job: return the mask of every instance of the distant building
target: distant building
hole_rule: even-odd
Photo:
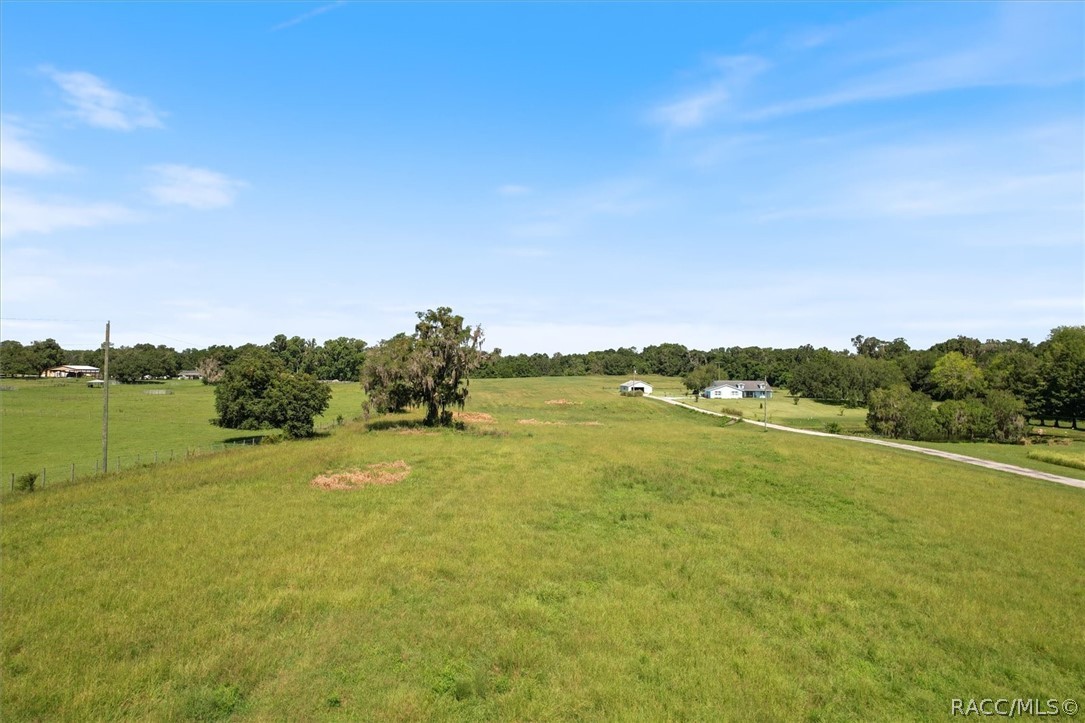
[[[772,387],[765,381],[737,380],[718,380],[702,391],[702,396],[711,399],[766,398],[772,398]]]
[[[204,375],[196,370],[183,370],[178,373],[177,378],[180,379],[186,379],[191,380],[202,379]]]
[[[101,376],[99,367],[83,365],[62,365],[48,369],[41,373],[41,377],[56,378],[70,378],[88,377],[97,378]]]
[[[641,391],[644,394],[651,394],[653,390],[653,386],[646,382],[637,380],[630,380],[620,385],[619,390],[624,393]]]

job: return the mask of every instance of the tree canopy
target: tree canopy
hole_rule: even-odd
[[[417,313],[418,319],[413,336],[399,334],[368,353],[363,369],[362,378],[371,406],[380,412],[399,411],[408,406],[422,406],[426,408],[425,425],[451,425],[453,407],[463,408],[468,396],[469,376],[482,362],[481,346],[484,338],[481,327],[464,326],[464,320],[448,307],[440,308]]]
[[[278,427],[290,438],[311,436],[314,431],[314,418],[327,409],[331,395],[330,388],[310,375],[290,373],[281,361],[266,349],[254,349],[243,355],[225,368],[222,379],[215,387],[216,423],[224,427],[240,429],[264,429]]]

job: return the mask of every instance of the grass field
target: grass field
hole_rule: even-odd
[[[239,449],[4,501],[2,533],[2,706],[5,720],[99,719],[454,720],[625,719],[915,720],[945,717],[952,698],[1080,698],[1085,677],[1085,495],[1079,490],[881,448],[758,430],[641,399],[620,397],[593,378],[474,381],[469,411],[493,415],[494,422],[434,433],[402,425],[403,417],[351,424],[317,440]],[[308,481],[320,473],[401,459],[412,471],[398,484],[341,492],[317,490]]]
[[[76,464],[76,476],[92,474],[101,458],[102,390],[87,388],[85,381],[53,379],[29,380],[4,379],[0,393],[0,477],[5,482],[11,475],[47,468],[47,479],[68,479],[72,464]],[[163,460],[172,454],[183,456],[186,450],[261,436],[267,432],[223,429],[208,423],[215,415],[213,388],[196,381],[170,381],[151,384],[113,385],[110,390],[110,462],[113,467],[135,464],[138,455],[141,462],[153,460],[156,451]],[[326,413],[316,420],[318,426],[332,424],[340,414],[348,421],[359,415],[364,394],[360,384],[332,384],[332,401]]]
[[[902,440],[909,444],[928,447],[1085,480],[1085,470],[1071,466],[1055,464],[1046,461],[1035,453],[1040,449],[1077,458],[1085,454],[1085,432],[1047,427],[1032,446],[961,442],[918,442]],[[839,434],[872,436],[865,423],[867,411],[864,407],[852,408],[801,398],[797,401],[785,396],[787,390],[780,390],[778,394],[768,401],[768,421],[775,424],[825,432],[828,424],[839,424]],[[687,395],[682,399],[686,403],[717,412],[740,411],[745,419],[759,421],[764,418],[763,400],[753,399],[719,400],[696,399]],[[658,395],[682,396],[685,390],[676,385],[672,379],[656,378],[660,385],[653,392]],[[1044,440],[1069,442],[1068,446],[1052,445],[1049,450]]]

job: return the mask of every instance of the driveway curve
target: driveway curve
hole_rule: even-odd
[[[792,433],[846,440],[904,450],[964,463],[995,470],[1069,486],[1085,489],[1085,480],[1078,479],[1004,463],[976,458],[955,453],[884,440],[822,432],[795,428],[748,419],[739,418],[693,406],[671,397],[660,397],[647,395],[643,398],[651,399],[714,416],[736,419],[762,427]]]

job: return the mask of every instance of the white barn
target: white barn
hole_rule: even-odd
[[[716,380],[701,393],[703,397],[711,399],[772,398],[772,387],[765,381],[737,380]]]
[[[96,377],[100,376],[100,368],[87,365],[61,365],[61,366],[50,368],[41,373],[40,377],[55,378],[82,377]]]
[[[639,391],[645,394],[651,394],[653,390],[653,386],[646,382],[637,380],[630,380],[620,385],[619,390],[623,393],[635,392]]]

